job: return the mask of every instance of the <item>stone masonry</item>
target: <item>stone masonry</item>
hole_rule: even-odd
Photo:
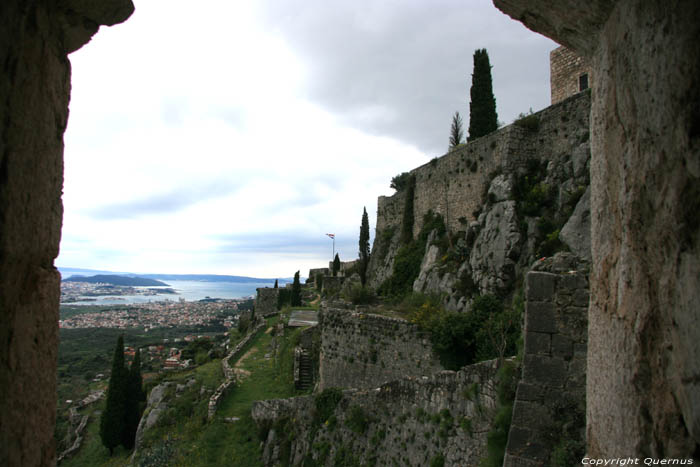
[[[555,104],[569,97],[590,87],[592,77],[590,63],[586,58],[577,54],[572,50],[564,46],[560,46],[550,52],[550,72],[551,104]]]
[[[568,430],[575,432],[573,441],[583,444],[585,439],[585,399],[586,381],[588,282],[585,274],[574,270],[566,266],[557,268],[555,256],[553,272],[531,271],[526,276],[526,308],[524,332],[524,351],[521,380],[518,385],[504,463],[504,467],[541,467],[549,464],[549,457],[553,448],[561,442],[564,422],[574,426]]]
[[[332,387],[374,388],[386,382],[406,376],[421,376],[433,374],[443,369],[433,351],[428,337],[419,331],[417,326],[404,320],[366,313],[359,311],[327,307],[321,310],[319,317],[321,340],[319,379],[319,390]]]
[[[328,421],[320,420],[314,426],[315,396],[305,396],[289,399],[257,401],[253,404],[251,414],[259,428],[268,427],[263,446],[263,462],[265,466],[282,465],[305,465],[311,457],[316,465],[332,466],[336,465],[427,466],[441,455],[445,466],[475,466],[486,453],[486,440],[494,415],[496,360],[466,366],[459,371],[442,371],[427,377],[405,377],[372,389],[362,390],[346,390]],[[279,432],[275,427],[285,420],[294,421]]]
[[[277,307],[278,303],[279,289],[275,288],[265,287],[265,288],[256,288],[257,293],[255,303],[255,314],[261,317],[265,317],[275,313],[278,311]]]

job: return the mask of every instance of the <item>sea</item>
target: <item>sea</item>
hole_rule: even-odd
[[[249,282],[243,283],[229,282],[188,281],[182,280],[164,280],[168,287],[147,287],[148,289],[157,290],[161,288],[170,288],[175,290],[176,294],[169,293],[154,295],[130,295],[87,297],[89,300],[66,303],[66,305],[105,305],[128,304],[138,304],[151,302],[176,301],[183,299],[187,301],[197,301],[210,298],[233,299],[255,297],[257,288],[272,287],[274,282]]]

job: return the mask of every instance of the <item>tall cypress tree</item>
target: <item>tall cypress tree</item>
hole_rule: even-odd
[[[458,110],[453,117],[450,135],[450,149],[454,148],[462,143],[463,136],[462,121],[461,117]]]
[[[492,87],[491,67],[488,55],[486,49],[479,49],[474,52],[473,60],[474,64],[472,78],[470,110],[469,135],[468,140],[472,140],[495,131],[498,127],[496,108],[496,103]]]
[[[298,270],[294,276],[292,287],[291,296],[291,306],[295,307],[296,306],[301,306],[302,302],[301,297],[301,288],[299,276],[300,272]]]
[[[126,405],[125,416],[125,424],[122,436],[122,445],[127,449],[132,449],[134,446],[136,433],[146,398],[142,386],[142,378],[140,368],[140,349],[137,348],[134,359],[128,372],[127,377]]]
[[[277,289],[278,287],[278,279],[276,279],[274,284],[274,288]]]
[[[339,255],[340,254],[336,253],[332,265],[332,274],[334,277],[338,274],[340,267],[340,262]]]
[[[365,206],[361,221],[359,241],[359,273],[363,287],[366,282],[366,274],[368,266],[370,253],[369,238],[369,228],[368,217]]]
[[[111,374],[107,392],[106,406],[100,421],[100,435],[103,445],[109,449],[111,456],[115,447],[122,443],[122,438],[125,426],[127,382],[127,373],[124,363],[124,352],[123,335],[119,335],[114,354]]]

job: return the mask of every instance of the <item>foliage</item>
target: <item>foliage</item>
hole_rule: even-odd
[[[414,203],[416,179],[414,175],[410,175],[406,185],[406,192],[404,202],[404,207],[401,230],[401,244],[405,245],[411,242],[413,238],[414,210]]]
[[[462,120],[459,112],[455,112],[455,115],[453,116],[451,129],[450,134],[449,145],[450,149],[454,148],[462,143],[463,137]]]
[[[341,389],[337,388],[327,388],[314,397],[315,409],[313,423],[317,426],[319,426],[327,421],[333,414],[338,404],[343,397]]]
[[[354,432],[360,434],[365,433],[370,423],[370,419],[369,418],[364,411],[360,406],[352,406],[349,411],[346,421],[347,426]]]
[[[181,359],[194,359],[197,354],[201,352],[207,353],[214,345],[211,339],[205,338],[198,338],[193,341],[189,343],[181,352]],[[240,319],[238,324],[240,325]],[[239,330],[240,333],[240,326]]]
[[[363,213],[361,221],[359,240],[359,273],[362,285],[366,285],[366,274],[370,256],[370,252],[369,237],[370,239],[368,217],[366,208],[363,208]]]
[[[292,290],[288,289],[286,288],[279,288],[278,291],[277,307],[279,311],[286,306],[291,306],[292,294]]]
[[[400,174],[395,176],[391,180],[390,187],[398,191],[402,191],[408,184],[410,177],[411,179],[411,174],[407,172],[404,172]]]
[[[428,237],[433,230],[437,230],[438,239],[445,235],[446,230],[444,222],[441,215],[428,210],[423,219],[423,226],[417,238],[400,247],[395,257],[391,276],[380,286],[379,294],[396,299],[400,299],[410,294],[412,290],[413,283],[418,276],[420,271],[420,267],[425,251]]]
[[[315,285],[318,292],[321,292],[323,287],[323,280],[324,276],[322,272],[317,272],[315,276]]]
[[[486,49],[479,49],[474,52],[473,60],[474,64],[470,94],[471,99],[470,104],[470,112],[469,133],[468,140],[472,140],[493,132],[498,128],[498,120],[496,110],[496,103],[492,87],[491,67],[488,55]]]
[[[430,467],[444,467],[445,463],[445,461],[444,457],[441,453],[436,455],[431,459],[430,463]]]
[[[538,115],[533,113],[531,108],[528,114],[520,113],[518,117],[514,122],[514,124],[529,131],[535,132],[539,129],[539,125],[540,121]]]
[[[292,307],[297,306],[302,306],[301,292],[300,277],[299,279],[300,272],[298,271],[294,274],[294,278],[291,292],[290,303]]]
[[[554,447],[550,456],[550,463],[551,467],[564,467],[576,464],[585,454],[585,407],[580,403],[568,398],[566,398],[555,404],[552,416],[554,423],[550,430],[551,443]]]
[[[332,274],[335,278],[340,269],[340,262],[339,255],[337,252],[332,263]],[[294,306],[296,305],[291,305]]]
[[[127,375],[126,409],[125,414],[125,425],[122,440],[122,445],[127,449],[132,449],[134,446],[136,434],[141,416],[145,407],[146,396],[143,390],[143,382],[141,374],[140,349],[136,348],[135,356]]]
[[[374,303],[376,300],[376,295],[372,289],[367,286],[363,286],[360,284],[353,284],[351,288],[346,292],[344,298],[349,301],[355,305],[368,305]]]
[[[115,447],[122,443],[122,436],[124,431],[126,414],[127,378],[128,378],[124,362],[124,344],[123,335],[119,335],[113,356],[112,371],[108,386],[106,404],[105,408],[100,421],[100,435],[103,445],[109,449],[111,457]]]
[[[273,288],[277,289],[278,287],[278,279],[275,279],[274,287]]]
[[[497,411],[491,429],[487,435],[487,454],[486,458],[482,459],[481,467],[502,467],[512,416],[513,403],[518,379],[518,367],[511,362],[506,361],[499,369],[496,377],[497,383]]]

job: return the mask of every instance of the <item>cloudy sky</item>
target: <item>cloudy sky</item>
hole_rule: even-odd
[[[336,233],[336,249],[343,261],[357,257],[359,228],[363,207],[367,208],[373,235],[378,195],[391,195],[391,177],[425,163],[447,149],[452,114],[459,111],[468,127],[468,103],[474,49],[489,49],[499,120],[510,124],[519,113],[549,105],[549,53],[557,44],[528,30],[495,9],[489,0],[359,0],[347,1],[295,0],[227,1],[135,0],[136,12],[126,23],[101,29],[91,42],[70,56],[73,70],[69,125],[65,137],[64,225],[58,266],[149,273],[200,273],[285,277],[325,265],[332,255],[332,243],[325,233]]]

